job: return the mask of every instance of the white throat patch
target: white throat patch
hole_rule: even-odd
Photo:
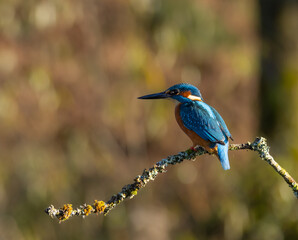
[[[199,97],[194,95],[189,95],[187,98],[194,101],[201,101],[203,100]]]

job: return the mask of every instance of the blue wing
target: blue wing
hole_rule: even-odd
[[[211,109],[216,118],[217,121],[219,122],[221,130],[223,131],[226,136],[231,138],[233,141],[233,139],[223,119],[220,115],[213,107],[209,106]]]
[[[227,138],[230,134],[223,120],[217,112],[207,104],[203,102],[195,101],[197,102],[182,104],[180,107],[180,115],[185,127],[195,132],[202,138],[211,142],[216,143],[225,144]]]

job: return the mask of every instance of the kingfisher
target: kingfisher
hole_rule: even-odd
[[[176,104],[175,113],[176,120],[181,129],[186,133],[193,143],[191,149],[195,150],[195,146],[201,146],[210,153],[216,154],[224,170],[230,169],[228,154],[229,144],[229,137],[232,141],[233,139],[223,119],[217,111],[211,106],[205,103],[198,88],[190,84],[182,83],[173,86],[162,92],[147,95],[139,97],[138,99],[164,99],[166,98],[175,100]]]

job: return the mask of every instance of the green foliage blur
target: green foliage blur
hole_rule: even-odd
[[[108,216],[89,216],[85,219],[75,217],[60,224],[54,219],[50,219],[43,211],[52,203],[56,208],[70,202],[75,207],[85,203],[93,203],[94,199],[106,201],[126,184],[131,183],[134,177],[164,157],[191,147],[190,139],[179,129],[174,117],[174,104],[168,101],[137,101],[138,96],[163,90],[176,83],[187,82],[198,86],[206,102],[216,108],[226,121],[236,143],[251,141],[263,132],[260,127],[260,109],[259,71],[260,51],[262,43],[258,35],[258,1],[183,0],[178,1],[164,0],[46,0],[40,1],[0,0],[0,218],[0,239],[26,240],[37,239],[49,240],[54,239],[137,239],[184,240],[203,239],[220,240],[256,239],[269,240],[296,239],[298,235],[298,213],[297,202],[291,190],[275,172],[254,153],[247,151],[230,152],[231,171],[223,171],[215,156],[203,156],[192,162],[186,162],[173,167],[139,192],[137,196],[114,209]],[[298,80],[298,31],[289,30],[297,28],[298,12],[296,5],[285,9],[279,22],[283,41],[282,61],[283,67],[280,89],[283,94],[279,123],[269,139],[272,153],[278,162],[297,180],[298,158]]]

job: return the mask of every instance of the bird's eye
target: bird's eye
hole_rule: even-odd
[[[177,95],[181,92],[177,89],[173,89],[175,90],[171,90],[167,93],[170,95]]]

